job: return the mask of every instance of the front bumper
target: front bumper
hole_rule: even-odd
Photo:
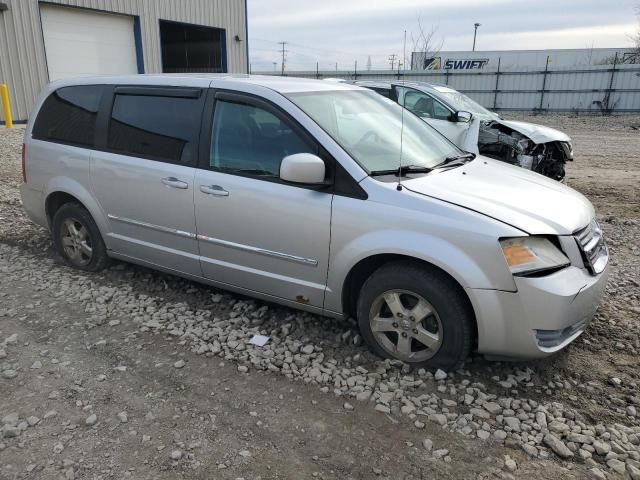
[[[540,358],[560,350],[580,335],[592,319],[602,299],[608,276],[608,264],[599,275],[591,275],[587,270],[575,266],[571,266],[548,276],[535,278],[514,277],[518,292],[509,292],[493,290],[466,289],[475,311],[478,327],[478,351],[484,354],[516,358]]]

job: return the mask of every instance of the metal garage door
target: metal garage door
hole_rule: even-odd
[[[41,15],[47,63],[50,81],[75,76],[91,74],[123,74],[138,73],[134,35],[134,17],[103,13],[77,8],[67,8],[41,4]]]

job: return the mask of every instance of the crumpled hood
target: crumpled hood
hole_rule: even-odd
[[[570,137],[561,131],[541,125],[518,121],[496,120],[496,122],[506,126],[526,136],[536,144],[540,144],[554,141],[571,142]]]
[[[530,234],[569,235],[588,225],[595,213],[592,205],[582,194],[560,183],[533,172],[484,157],[479,156],[474,160],[462,166],[403,181],[403,186],[412,192],[432,197],[473,210],[506,223]]]

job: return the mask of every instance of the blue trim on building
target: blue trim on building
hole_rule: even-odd
[[[248,0],[245,0],[244,4],[245,24],[245,39],[246,61],[246,67],[247,73],[252,73],[250,72],[249,53],[248,30]]]
[[[134,16],[134,36],[136,52],[137,68],[139,74],[145,74],[144,62],[144,58],[142,42],[142,37],[140,17],[138,16]]]
[[[226,29],[220,29],[220,45],[222,57],[221,58],[221,67],[222,73],[228,73],[227,58],[227,50]]]

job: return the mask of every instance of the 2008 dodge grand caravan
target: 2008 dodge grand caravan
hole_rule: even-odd
[[[216,286],[325,315],[356,317],[364,338],[375,353],[421,366],[453,368],[472,351],[506,357],[540,357],[563,348],[585,330],[601,299],[607,276],[608,252],[590,202],[577,192],[540,175],[460,150],[424,122],[377,93],[352,85],[289,78],[240,76],[159,76],[86,77],[52,84],[41,94],[24,137],[22,201],[32,220],[50,229],[57,252],[73,267],[94,272],[106,266],[109,257],[137,263]]]

